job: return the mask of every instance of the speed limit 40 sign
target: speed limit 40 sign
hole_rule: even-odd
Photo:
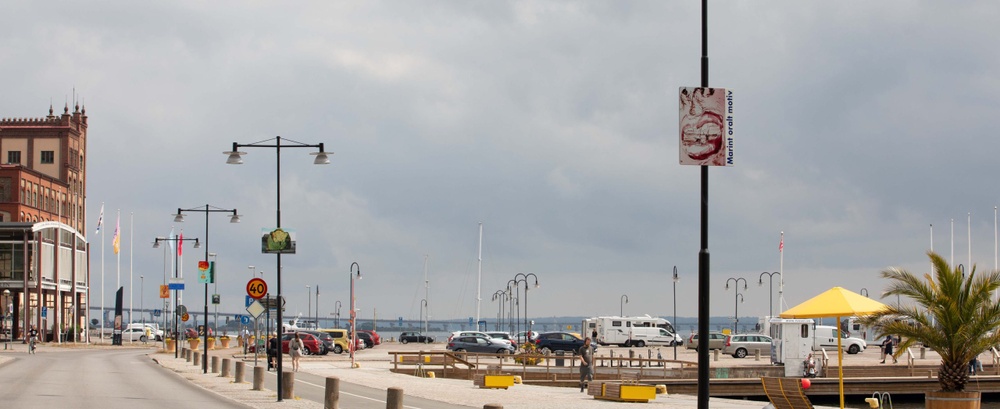
[[[254,299],[259,299],[263,297],[267,294],[267,285],[265,281],[261,278],[254,278],[249,280],[246,287],[248,296]]]

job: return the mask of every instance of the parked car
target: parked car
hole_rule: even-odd
[[[514,339],[517,344],[523,344],[529,341],[526,337],[529,331],[522,331],[517,333]],[[536,331],[530,331],[530,340],[532,342],[538,337],[539,333]]]
[[[373,343],[373,345],[380,345],[381,343],[381,338],[377,332],[373,330],[357,330],[357,332],[362,333],[368,333],[372,339]]]
[[[736,358],[743,358],[757,350],[761,351],[762,356],[770,354],[772,339],[768,336],[756,334],[736,334],[727,336],[724,344],[723,353],[730,355]]]
[[[399,337],[399,343],[406,344],[410,342],[425,343],[434,343],[434,338],[430,336],[424,335],[418,332],[402,332]]]
[[[446,349],[456,352],[473,352],[484,353],[513,354],[515,349],[511,344],[495,339],[491,339],[483,336],[471,335],[465,336],[458,336],[451,339],[447,344]]]
[[[579,334],[567,332],[549,332],[539,334],[535,339],[536,347],[544,354],[548,354],[555,351],[567,351],[575,354],[584,344],[584,340]],[[591,346],[595,352],[597,348],[597,344],[592,342]]]
[[[496,332],[487,332],[488,336],[493,339],[503,339],[508,341],[517,349],[518,344],[508,333],[504,332],[494,331]]]
[[[322,353],[322,343],[316,336],[309,333],[299,332],[300,339],[302,339],[304,348],[303,353],[305,355],[318,355]],[[287,354],[289,353],[289,342],[294,337],[294,333],[285,333],[282,337],[282,353]]]
[[[333,344],[331,348],[332,351],[337,354],[341,354],[345,351],[350,351],[350,339],[348,336],[348,331],[345,329],[322,329],[318,331],[328,334],[331,338]],[[355,340],[363,347],[363,340],[359,339]],[[355,350],[360,349],[356,347]]]
[[[513,342],[511,340],[502,338],[495,338],[491,336],[485,332],[477,331],[456,331],[451,333],[451,335],[449,338],[449,343],[454,337],[465,336],[479,336],[508,344],[509,345],[513,345]]]
[[[724,349],[726,336],[719,332],[709,332],[709,349]],[[692,333],[688,340],[687,349],[697,349],[699,344],[698,333]]]
[[[356,331],[356,338],[363,340],[365,348],[374,348],[375,344],[374,340],[371,334],[366,332]]]
[[[129,328],[122,331],[122,338],[123,342],[133,341],[134,342],[143,342],[152,341],[147,336],[145,330],[142,328]]]
[[[310,334],[315,336],[319,339],[322,344],[320,355],[325,355],[334,350],[335,348],[335,342],[333,338],[329,333],[316,330],[299,330],[299,334],[305,333]]]

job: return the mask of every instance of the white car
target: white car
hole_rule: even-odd
[[[451,333],[448,340],[450,342],[454,337],[475,336],[485,338],[495,342],[499,342],[511,346],[513,341],[506,339],[492,336],[487,333],[479,331],[456,331]]]

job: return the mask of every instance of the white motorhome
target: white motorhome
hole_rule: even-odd
[[[648,345],[672,345],[682,343],[682,338],[676,332],[670,322],[665,319],[646,315],[635,317],[619,317],[615,316],[590,318],[583,321],[583,327],[586,336],[591,336],[596,330],[597,336],[596,342],[600,345],[616,345],[624,347],[636,346],[641,347]]]

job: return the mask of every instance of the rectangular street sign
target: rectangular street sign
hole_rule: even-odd
[[[245,307],[249,307],[252,303],[254,300],[253,298],[248,295],[246,296],[245,297]]]
[[[183,279],[179,279],[171,278],[169,284],[168,283],[169,289],[170,290],[184,290],[184,283]]]

